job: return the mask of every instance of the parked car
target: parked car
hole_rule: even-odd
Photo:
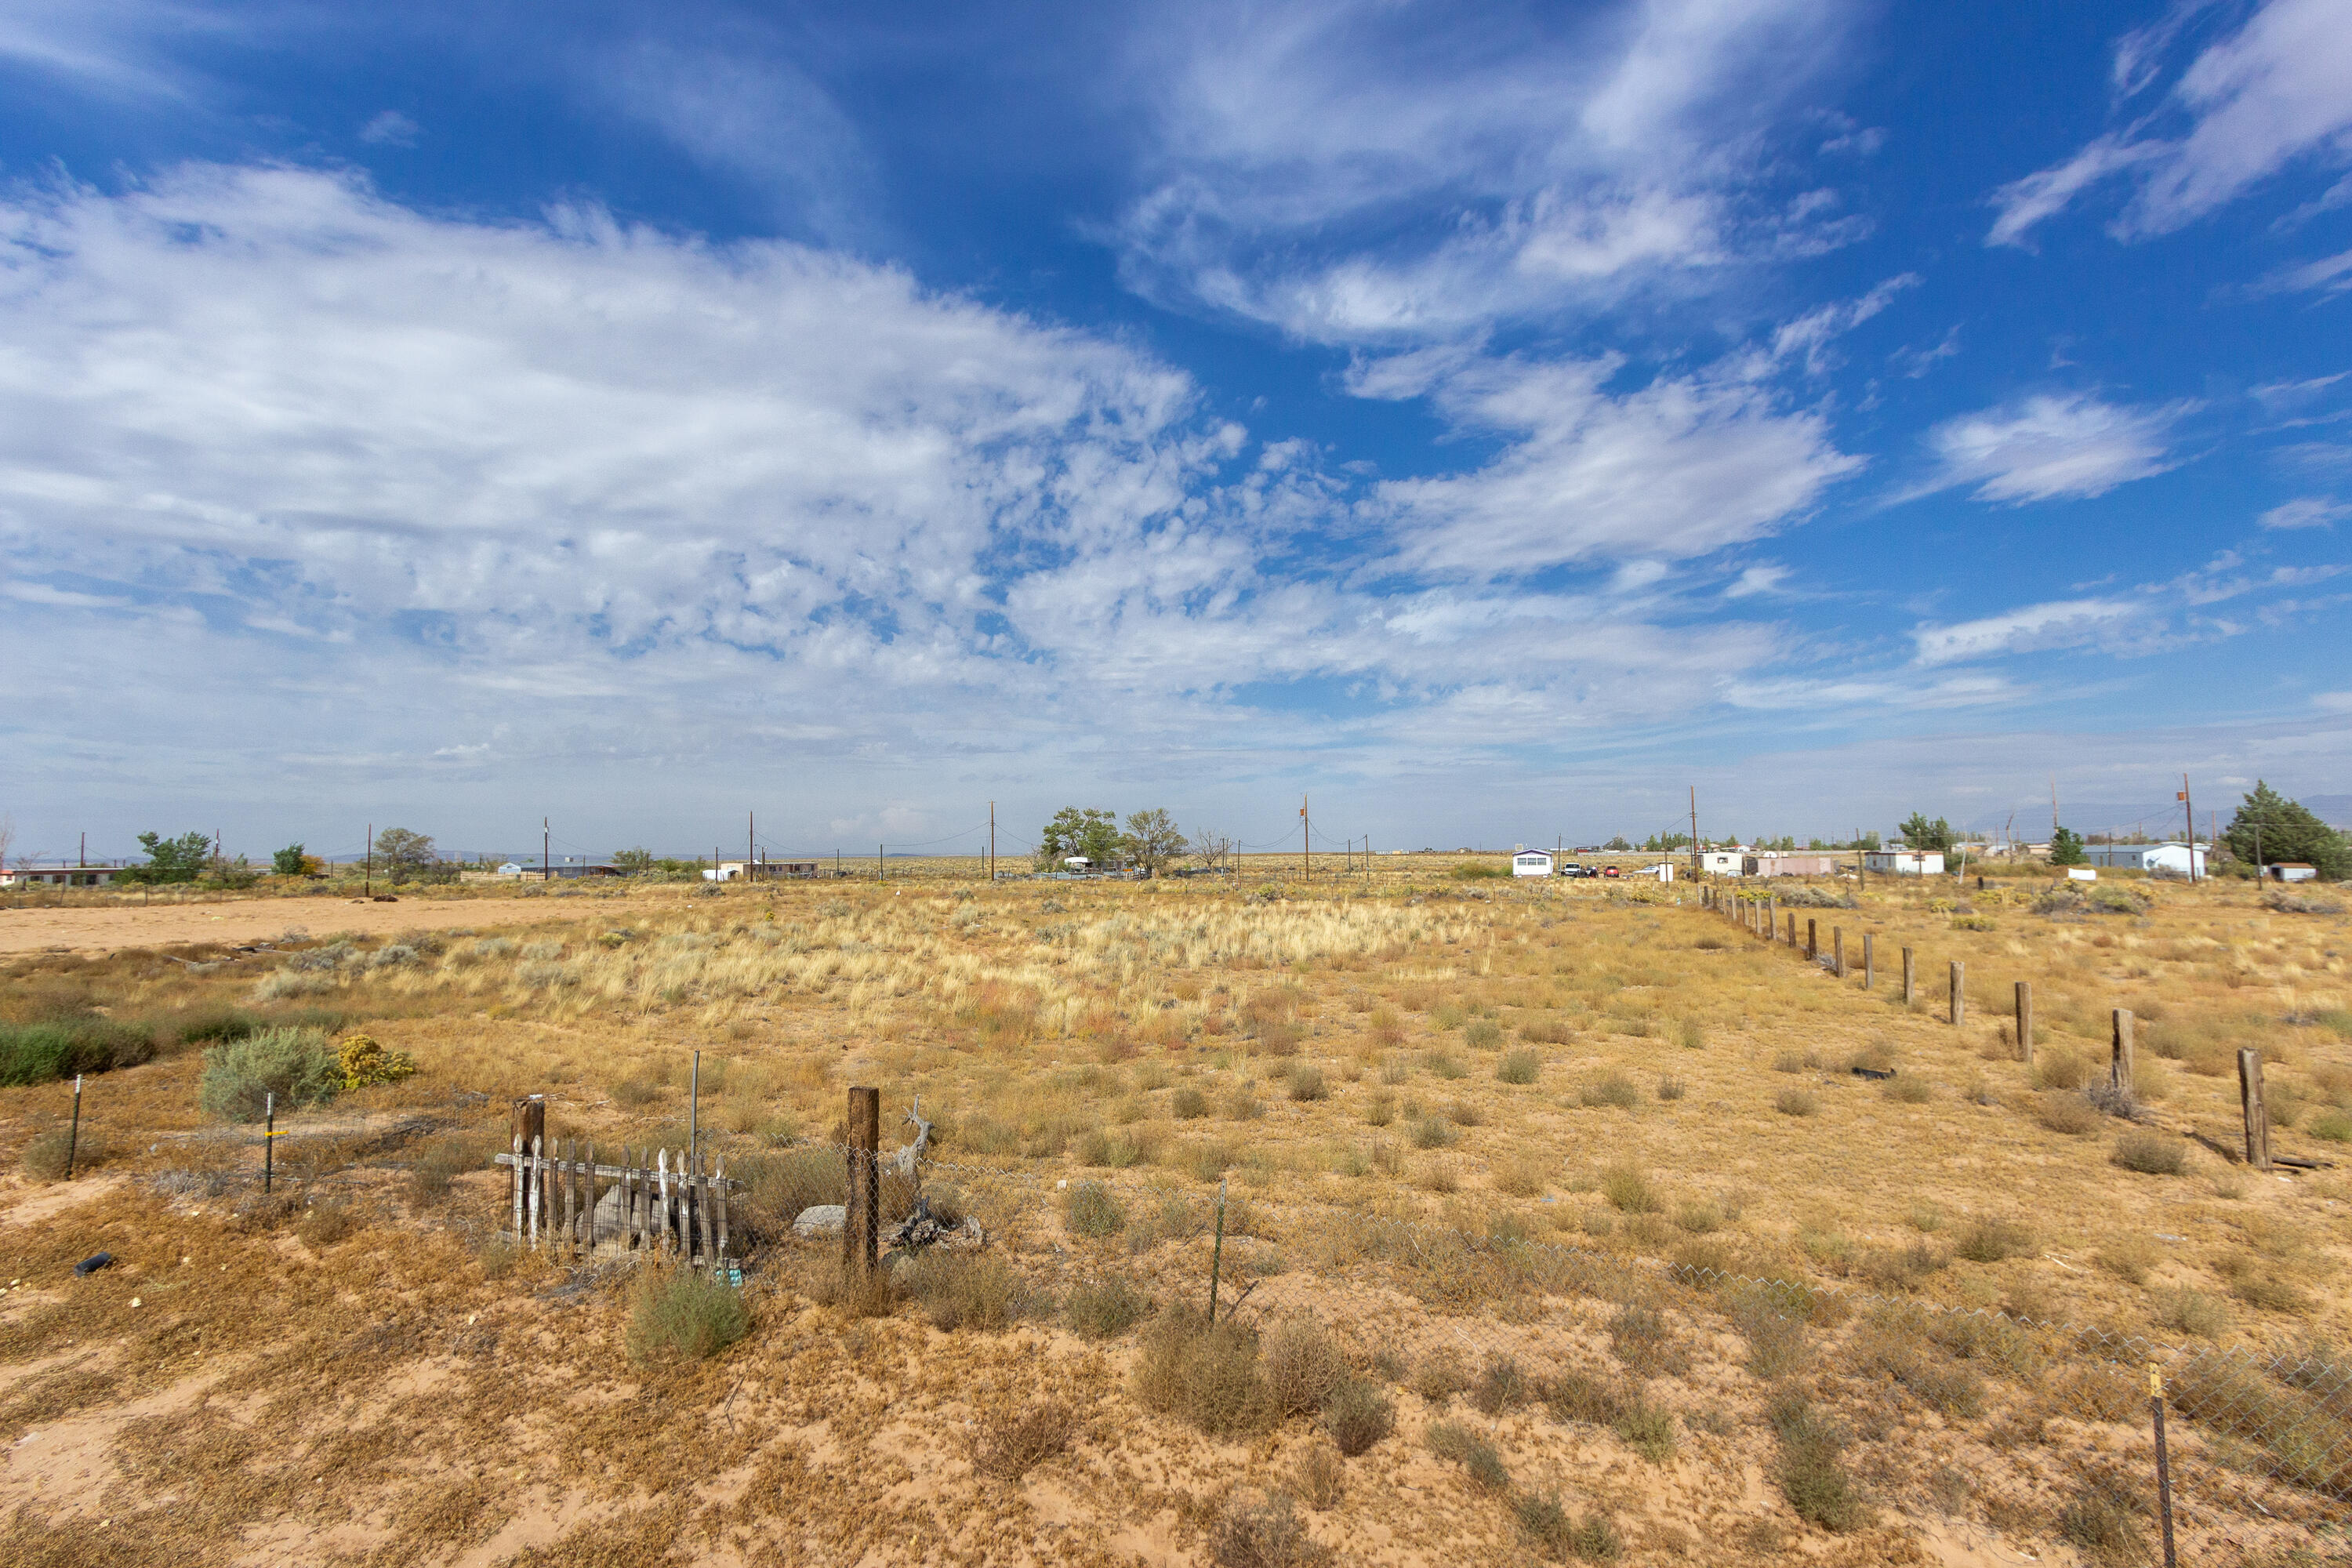
[[[1565,863],[1560,868],[1557,875],[1569,878],[1580,878],[1589,877],[1593,874],[1591,868],[1578,863]]]
[[[1605,878],[1615,879],[1622,877],[1621,868],[1611,866],[1601,869],[1601,875]]]

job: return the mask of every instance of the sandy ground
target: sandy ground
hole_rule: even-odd
[[[537,898],[521,900],[403,900],[389,903],[352,900],[260,900],[246,902],[100,909],[0,909],[0,953],[66,950],[93,953],[129,947],[197,942],[236,943],[278,937],[290,927],[300,926],[318,933],[343,930],[374,936],[415,930],[479,929],[572,915],[572,909]]]

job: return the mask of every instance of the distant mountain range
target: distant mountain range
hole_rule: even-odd
[[[2181,808],[2177,805],[2074,804],[2061,799],[2061,821],[2079,834],[2128,833],[2136,828],[2161,839],[2182,830]],[[2352,794],[2301,796],[2301,804],[2329,825],[2352,831]],[[2241,792],[2227,791],[2198,803],[2198,828],[2200,837],[2207,832],[2208,811],[2216,825],[2224,828],[2241,803]],[[2018,808],[2013,831],[2020,841],[2041,841],[2048,837],[2050,826],[2047,806]],[[1973,834],[1998,834],[2010,819],[2008,812],[1983,815],[1960,826]]]

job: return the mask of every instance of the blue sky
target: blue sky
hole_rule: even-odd
[[[534,843],[542,813],[582,850],[734,843],[748,807],[779,851],[925,843],[971,829],[992,797],[1015,845],[1059,805],[1155,805],[1252,842],[1290,837],[1307,789],[1319,831],[1390,846],[1636,837],[1675,821],[1695,784],[1706,833],[1882,829],[1912,809],[1988,821],[2065,800],[2164,804],[2180,771],[2217,806],[2258,775],[2302,795],[2351,788],[2352,0],[2066,5],[1687,0],[1589,5],[436,5],[0,0],[0,801],[23,850],[125,850],[139,828],[223,827],[234,847],[355,848],[371,818],[486,849]]]

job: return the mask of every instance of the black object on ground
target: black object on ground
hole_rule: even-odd
[[[87,1276],[111,1264],[113,1259],[110,1252],[100,1251],[75,1265],[74,1273],[78,1276]]]

